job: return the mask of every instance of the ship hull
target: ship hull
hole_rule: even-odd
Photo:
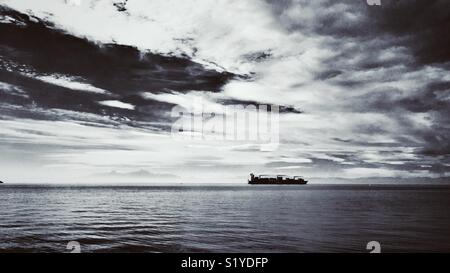
[[[248,184],[253,185],[306,185],[307,183],[307,181],[301,182],[268,182],[255,182],[249,181]]]
[[[303,180],[285,180],[267,179],[253,179],[255,180],[250,180],[249,179],[248,184],[255,185],[304,185],[308,183],[308,181],[301,179]]]

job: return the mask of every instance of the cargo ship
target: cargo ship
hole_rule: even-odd
[[[260,184],[265,185],[303,185],[307,184],[308,181],[303,178],[304,177],[298,176],[276,175],[262,175],[256,176],[252,173],[251,173],[248,180],[248,184],[256,185]]]

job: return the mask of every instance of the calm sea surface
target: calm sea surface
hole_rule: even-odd
[[[383,252],[450,252],[450,187],[412,186],[374,186],[322,185],[290,186],[91,186],[8,185],[0,185],[0,252],[69,252],[66,248],[69,241],[80,242],[82,252],[368,252],[365,247],[369,241],[379,241]]]

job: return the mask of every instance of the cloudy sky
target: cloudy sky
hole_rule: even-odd
[[[312,178],[415,177],[433,178],[450,176],[450,35],[450,2],[445,0],[382,0],[382,6],[368,6],[365,0],[245,0],[151,0],[39,0],[0,0],[0,180],[15,182],[87,182],[144,180],[173,181],[244,182],[249,172],[299,174]],[[191,101],[199,101],[214,113],[223,114],[224,106],[249,105],[276,105],[280,107],[279,127],[280,133],[279,145],[268,149],[266,144],[252,141],[176,137],[171,130],[174,123],[172,109],[177,106],[187,107]]]

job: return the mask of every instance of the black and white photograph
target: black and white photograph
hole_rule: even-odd
[[[449,253],[450,246],[450,0],[24,0],[0,0],[0,253],[228,253],[232,254],[335,253]],[[178,268],[201,268],[212,271],[221,267],[263,267],[271,258],[261,255],[244,263],[231,255],[229,260],[196,260],[190,257],[177,263]]]

